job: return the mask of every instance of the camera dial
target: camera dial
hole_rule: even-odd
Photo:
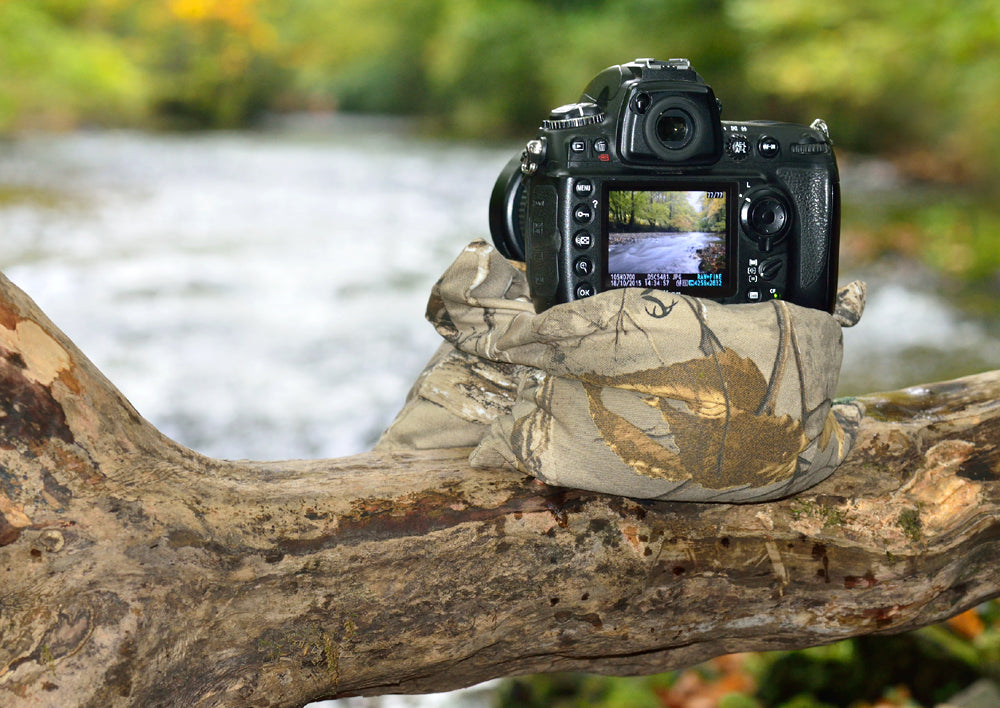
[[[582,102],[574,104],[569,104],[555,108],[550,113],[549,118],[542,122],[542,128],[546,130],[557,130],[583,127],[600,123],[605,119],[605,114],[597,104],[592,102]]]

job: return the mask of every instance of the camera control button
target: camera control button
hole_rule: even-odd
[[[632,109],[638,114],[642,115],[649,109],[652,103],[652,97],[647,93],[641,92],[632,99]]]
[[[780,274],[784,264],[784,260],[778,256],[764,261],[759,267],[759,273],[762,278],[769,281],[774,279]]]
[[[573,215],[574,221],[579,224],[586,224],[592,222],[594,213],[592,208],[587,204],[579,204],[574,208]]]
[[[830,145],[826,143],[801,142],[799,143],[793,143],[790,147],[792,153],[804,155],[815,155],[826,154],[830,152]]]
[[[741,160],[749,156],[751,152],[751,147],[749,139],[741,135],[731,137],[727,144],[727,151],[731,158],[735,160]]]
[[[588,231],[579,231],[574,234],[573,239],[574,246],[579,249],[584,250],[589,249],[593,244],[593,237]]]
[[[575,259],[573,268],[576,275],[585,276],[591,275],[594,271],[594,264],[592,260],[585,256]]]
[[[782,240],[792,221],[791,207],[783,196],[769,190],[763,190],[747,197],[741,209],[741,221],[749,237],[757,241],[759,250],[763,252],[770,251],[774,245]]]
[[[586,152],[587,148],[587,141],[583,138],[573,138],[570,142],[570,151],[573,153],[581,154]]]
[[[761,137],[758,143],[758,150],[761,156],[768,158],[773,158],[779,155],[780,151],[780,143],[774,138],[766,135]]]
[[[597,138],[594,142],[594,149],[596,153],[607,153],[609,150],[609,143],[608,138]]]
[[[589,179],[580,179],[573,185],[574,193],[577,197],[584,198],[590,197],[594,191],[594,185]]]
[[[595,288],[590,283],[581,283],[576,286],[575,291],[576,298],[580,299],[593,296],[596,292]]]

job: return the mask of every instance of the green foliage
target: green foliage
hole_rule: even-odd
[[[978,678],[977,672],[938,646],[925,640],[919,633],[890,637],[862,637],[828,646],[771,655],[771,661],[759,677],[760,682],[756,695],[766,706],[845,706],[876,702],[897,686],[905,686],[907,694],[919,705],[933,706],[945,701]]]
[[[672,675],[667,674],[638,678],[605,677],[586,674],[547,674],[523,678],[512,679],[501,684],[495,703],[498,708],[658,708],[662,705],[658,693],[672,682]]]
[[[585,83],[603,67],[639,56],[688,56],[723,98],[728,119],[769,117],[807,122],[818,113],[827,118],[841,147],[882,152],[927,152],[927,172],[1000,181],[1000,134],[992,128],[1000,106],[1000,6],[991,0],[971,0],[958,8],[930,0],[820,3],[795,0],[603,0],[542,2],[538,0],[425,0],[415,3],[373,0],[3,0],[0,9],[0,130],[43,116],[59,125],[79,120],[110,121],[159,114],[202,125],[242,125],[267,109],[329,107],[426,116],[452,133],[478,136],[517,135],[534,128],[550,107],[576,100]]]
[[[725,24],[721,2],[622,0],[617,2],[549,3],[526,0],[442,0],[443,12],[436,32],[427,39],[427,73],[435,100],[427,112],[455,132],[478,135],[519,134],[535,128],[551,107],[576,101],[585,85],[601,68],[640,56],[690,56],[705,73],[716,67],[721,91],[733,84],[734,35],[719,31]]]
[[[873,152],[892,160],[908,179],[936,186],[916,199],[887,194],[845,200],[843,253],[848,264],[893,252],[915,257],[956,279],[995,282],[1000,266],[1000,141],[994,118],[1000,113],[1000,6],[993,0],[972,0],[955,7],[932,0],[841,0],[831,3],[785,0],[487,0],[175,0],[0,0],[0,134],[31,128],[63,128],[81,124],[243,128],[270,111],[319,109],[400,114],[420,118],[427,128],[455,136],[491,139],[529,136],[552,107],[575,101],[588,81],[604,67],[641,56],[690,58],[724,101],[724,119],[767,118],[807,123],[819,114],[829,122],[839,153]]]
[[[143,71],[127,55],[114,37],[99,28],[92,29],[73,25],[82,15],[82,4],[68,1],[6,0],[0,3],[0,132],[28,124],[58,127],[72,124],[82,116],[112,123],[124,117],[135,117],[142,114],[146,101]]]
[[[696,203],[692,203],[685,192],[629,191],[614,191],[609,194],[609,230],[616,233],[629,232],[711,232],[724,233],[726,228],[725,198],[702,196]]]
[[[514,679],[502,682],[495,704],[498,708],[555,706],[560,708],[703,705],[714,705],[720,708],[820,708],[880,706],[916,707],[941,705],[980,680],[995,681],[1000,677],[1000,630],[995,629],[1000,614],[994,601],[949,622],[898,636],[866,636],[808,649],[722,657],[687,670],[640,678],[619,678],[580,674],[550,674]]]
[[[399,3],[394,0],[268,0],[277,40],[276,55],[282,64],[290,70],[290,93],[280,105],[296,108],[332,107],[353,111],[417,115],[425,113],[429,107],[428,82],[425,56],[429,41],[444,10],[442,2]]]
[[[449,135],[494,138],[529,135],[552,107],[576,100],[589,79],[604,67],[640,56],[688,56],[722,98],[726,119],[769,118],[807,123],[820,114],[831,124],[838,151],[877,153],[893,160],[909,177],[935,184],[961,186],[917,201],[844,202],[845,254],[872,258],[889,251],[914,256],[955,277],[989,282],[1000,269],[1000,137],[994,119],[1000,112],[1000,6],[992,0],[970,0],[957,8],[931,0],[809,2],[802,0],[423,0],[413,3],[375,0],[0,0],[0,134],[28,128],[61,128],[83,124],[229,128],[249,125],[268,111],[328,109],[410,115]]]
[[[0,129],[13,127],[41,113],[67,123],[77,120],[107,121],[114,116],[135,116],[138,109],[193,125],[226,126],[245,124],[265,109],[329,107],[427,116],[452,133],[479,136],[508,135],[535,127],[551,106],[575,100],[587,80],[601,68],[637,56],[690,55],[722,91],[739,86],[734,69],[740,46],[731,33],[718,31],[725,23],[723,2],[629,0],[577,2],[539,2],[535,0],[431,0],[403,4],[390,0],[165,0],[148,4],[134,0],[4,0],[0,5],[1,68],[0,99],[6,118]]]
[[[994,129],[994,117],[1000,109],[1000,7],[992,0],[972,0],[957,7],[930,0],[876,2],[850,0],[834,3],[819,3],[802,0],[748,0],[728,3],[732,23],[744,28],[746,41],[755,47],[746,64],[748,81],[756,93],[784,104],[799,121],[819,112],[834,126],[841,145],[885,153],[921,149],[935,152],[938,175],[956,171],[997,179],[997,159],[1000,154],[1000,138]]]
[[[872,198],[860,197],[845,201],[843,209],[843,240],[855,251],[851,256],[854,260],[868,261],[890,254],[896,254],[924,262],[928,267],[957,281],[965,281],[972,285],[987,283],[1000,272],[1000,214],[994,194],[1000,186],[988,182],[963,189],[923,185],[879,194]]]

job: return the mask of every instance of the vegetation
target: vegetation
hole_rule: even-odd
[[[845,255],[863,258],[899,252],[915,256],[947,274],[979,281],[996,281],[1000,263],[1000,134],[994,127],[1000,108],[1000,7],[992,0],[969,0],[959,7],[928,0],[905,2],[763,0],[425,0],[415,3],[365,0],[0,0],[0,133],[91,125],[185,128],[246,127],[267,112],[315,109],[391,113],[417,117],[430,129],[456,136],[493,139],[527,136],[551,107],[575,100],[588,80],[603,67],[639,56],[688,56],[724,100],[724,118],[771,118],[806,123],[819,114],[831,124],[840,154],[869,153],[892,160],[906,177],[953,189],[886,210],[861,202],[845,205]]]
[[[726,233],[726,197],[710,196],[706,193],[692,193],[681,191],[645,191],[612,191],[609,196],[609,232],[618,233],[651,232],[656,233],[684,233],[701,232]]]
[[[806,650],[734,655],[717,658],[691,670],[638,678],[603,678],[578,674],[561,674],[509,680],[502,685],[496,704],[499,708],[679,708],[694,706],[709,708],[913,708],[937,706],[953,700],[952,705],[995,705],[1000,698],[1000,684],[996,684],[1000,662],[1000,635],[996,605],[991,603],[953,618],[948,623],[893,637],[864,637]],[[979,702],[960,702],[955,700],[961,693],[979,694]]]
[[[717,274],[726,272],[726,251],[724,243],[714,243],[696,251],[696,255],[700,258],[698,273]]]
[[[429,0],[405,4],[383,0],[0,0],[0,128],[8,130],[44,122],[53,123],[167,120],[202,126],[241,126],[265,110],[325,107],[426,116],[452,132],[478,136],[521,135],[553,106],[572,101],[598,69],[638,56],[689,56],[723,99],[727,118],[774,117],[805,122],[820,113],[833,125],[840,145],[853,150],[906,155],[912,169],[936,178],[998,177],[1000,139],[992,121],[1000,107],[1000,11],[992,0],[970,0],[959,10],[928,0],[899,3],[873,3],[857,0],[817,4],[803,0]]]

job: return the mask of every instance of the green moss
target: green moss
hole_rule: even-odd
[[[846,514],[842,509],[821,504],[813,500],[796,500],[789,506],[793,519],[798,520],[808,518],[821,520],[825,528],[840,526],[846,522]]]
[[[919,542],[922,537],[922,526],[919,509],[906,509],[901,512],[897,520],[897,524],[908,538],[915,543]]]
[[[50,646],[46,644],[41,647],[40,653],[40,657],[49,672],[55,677],[55,658],[52,653]]]
[[[323,653],[325,660],[328,675],[332,678],[335,687],[339,686],[339,651],[335,640],[328,633],[323,633],[321,637],[323,648]]]

